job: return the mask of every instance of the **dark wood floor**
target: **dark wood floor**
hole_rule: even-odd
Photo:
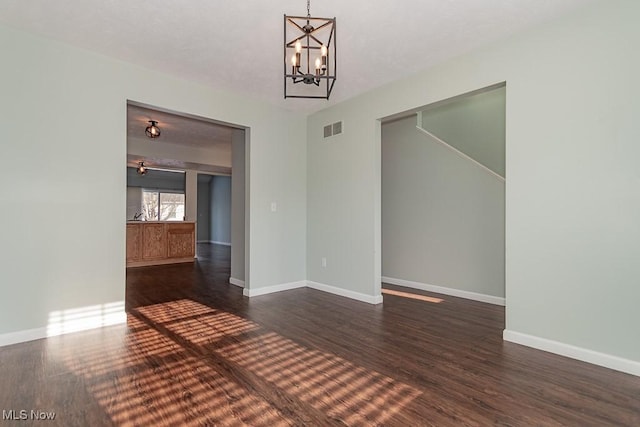
[[[129,269],[127,276],[128,324],[0,348],[0,409],[56,411],[56,420],[45,424],[66,426],[137,425],[322,426],[326,425],[469,426],[505,425],[522,426],[563,425],[577,426],[640,425],[640,378],[501,341],[505,310],[496,306],[390,286],[381,306],[374,306],[309,289],[300,289],[248,299],[242,296],[241,289],[228,284],[229,248],[206,244],[200,247],[201,258],[196,264]],[[15,425],[36,425],[40,423],[29,419]]]

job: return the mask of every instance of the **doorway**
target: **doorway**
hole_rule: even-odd
[[[189,224],[194,224],[192,244],[195,250],[198,241],[228,246],[230,279],[241,285],[245,284],[245,272],[248,268],[245,262],[245,252],[248,248],[245,241],[248,234],[245,230],[247,224],[245,208],[247,194],[245,190],[246,156],[249,133],[246,127],[165,109],[132,101],[127,101],[127,165],[131,174],[142,162],[148,175],[136,177],[143,179],[151,175],[180,173],[183,177],[183,187],[174,191],[183,193],[182,220],[186,229]],[[151,137],[145,130],[151,123],[159,128],[159,136]],[[134,220],[131,212],[143,209],[128,203],[127,221]],[[165,183],[153,184],[158,194],[166,194]],[[150,219],[141,215],[137,220]],[[215,197],[216,203],[210,201]]]
[[[506,86],[502,84],[429,105],[383,120],[381,132],[381,217],[382,281],[386,283],[477,300],[499,305],[505,305],[505,114]]]

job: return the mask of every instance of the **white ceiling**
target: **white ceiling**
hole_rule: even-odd
[[[199,0],[1,0],[0,5],[0,22],[124,60],[209,85],[214,88],[244,93],[292,110],[312,112],[469,51],[479,46],[550,20],[594,0],[413,0],[391,1],[339,0],[312,0],[311,16],[337,17],[338,79],[330,100],[283,99],[283,15],[306,15],[306,2],[302,0],[247,0],[225,1]]]

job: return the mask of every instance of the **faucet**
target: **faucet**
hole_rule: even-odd
[[[134,215],[133,220],[135,221],[139,221],[141,216],[142,216],[142,213],[138,213]]]

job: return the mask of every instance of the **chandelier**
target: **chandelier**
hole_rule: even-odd
[[[157,126],[158,122],[154,120],[149,120],[151,121],[147,121],[151,124],[145,129],[145,134],[150,138],[154,139],[159,137],[161,132],[159,127]]]
[[[137,173],[140,175],[144,175],[146,174],[148,170],[147,167],[144,166],[144,162],[140,161],[138,164]]]
[[[313,98],[328,99],[335,83],[336,77],[336,18],[326,18],[310,17],[310,0],[307,0],[307,17],[284,15],[284,98]]]

